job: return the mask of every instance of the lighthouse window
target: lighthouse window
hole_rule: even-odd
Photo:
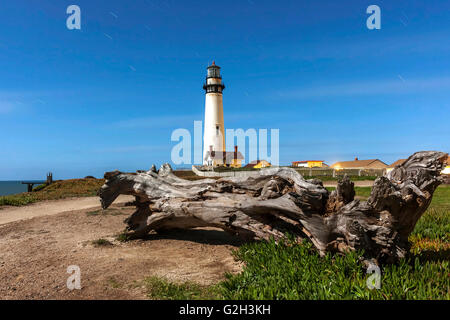
[[[219,134],[219,126],[216,126],[216,136],[220,135]]]
[[[220,77],[219,69],[215,68],[209,68],[208,71],[208,77],[214,77],[212,78],[219,77]]]
[[[209,70],[208,68],[208,76],[211,77],[215,77],[216,75],[215,69],[214,68],[210,68]]]

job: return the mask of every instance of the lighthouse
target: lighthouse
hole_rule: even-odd
[[[223,112],[223,96],[222,94],[225,87],[222,81],[220,70],[221,68],[213,61],[211,65],[207,67],[207,72],[206,81],[203,87],[205,91],[205,119],[204,123],[203,156],[204,165],[212,165],[207,159],[207,155],[224,154],[225,150],[225,134]]]

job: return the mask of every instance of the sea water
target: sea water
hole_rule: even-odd
[[[14,194],[25,192],[27,192],[27,185],[25,184],[21,184],[21,181],[0,181],[0,196]]]

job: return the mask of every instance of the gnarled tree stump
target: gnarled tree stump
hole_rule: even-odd
[[[318,179],[305,180],[296,170],[289,168],[275,168],[263,169],[246,178],[239,177],[188,181],[175,176],[169,164],[165,164],[157,171],[154,166],[148,172],[124,173],[117,171],[105,173],[106,182],[99,191],[102,207],[107,208],[120,194],[135,195],[137,211],[125,220],[130,237],[142,237],[152,230],[159,230],[176,228],[217,227],[245,239],[268,239],[272,237],[279,241],[288,232],[300,239],[309,238],[320,253],[364,249],[366,257],[382,263],[391,262],[405,256],[409,249],[408,237],[418,220],[430,204],[434,190],[443,181],[440,175],[448,154],[441,152],[428,151],[414,153],[401,165],[396,167],[385,177],[380,177],[375,180],[370,198],[365,203],[355,199],[354,184],[346,177],[338,182],[337,189],[330,193]]]

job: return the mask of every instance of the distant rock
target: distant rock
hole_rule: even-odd
[[[97,179],[93,176],[87,176],[83,179]]]

